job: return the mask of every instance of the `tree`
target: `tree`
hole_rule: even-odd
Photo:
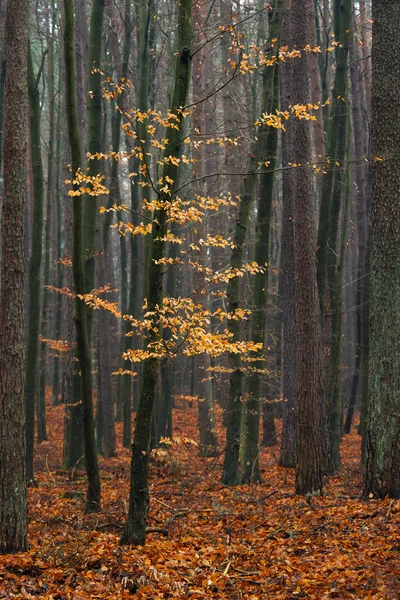
[[[3,259],[1,277],[0,318],[1,325],[0,346],[0,553],[23,551],[27,549],[27,501],[25,459],[24,353],[24,314],[23,310],[24,270],[24,224],[26,181],[26,164],[28,121],[28,98],[27,79],[28,57],[28,0],[9,0],[7,10],[7,39],[6,48],[7,68],[5,86],[5,137],[4,160],[4,188],[2,250]]]
[[[26,463],[28,481],[34,481],[33,459],[34,443],[35,406],[38,392],[38,358],[40,321],[41,287],[40,277],[42,257],[43,203],[44,190],[43,167],[41,149],[41,124],[39,83],[43,66],[43,60],[36,77],[34,73],[32,52],[29,46],[28,61],[28,88],[30,108],[30,148],[33,176],[33,207],[31,245],[31,252],[29,262],[29,306],[27,339],[25,392],[26,410],[26,435],[27,439],[26,452]]]
[[[400,257],[398,252],[400,241],[400,195],[398,181],[398,150],[400,142],[400,112],[398,98],[400,87],[400,60],[391,43],[400,28],[400,5],[389,0],[374,0],[373,5],[373,25],[372,74],[374,83],[372,93],[372,185],[370,235],[370,336],[369,381],[366,439],[366,464],[364,488],[365,495],[400,497],[400,343],[398,334],[400,327]]]
[[[278,139],[278,129],[264,124],[260,128],[256,153],[258,164],[262,164],[259,180],[259,192],[255,230],[255,260],[260,265],[267,265],[264,272],[254,275],[252,290],[253,299],[250,333],[251,340],[262,345],[262,349],[259,353],[259,359],[253,363],[252,370],[247,379],[246,428],[246,439],[244,457],[243,481],[261,481],[259,466],[259,450],[258,446],[262,385],[262,374],[265,366],[266,312],[268,285],[268,270],[270,243],[271,217],[274,182],[274,172],[276,164]],[[273,114],[279,108],[279,63],[272,66],[267,65],[263,68],[263,77],[261,113]],[[282,0],[275,0],[269,11],[269,34],[267,54],[267,59],[272,59],[278,53],[282,13]],[[271,445],[274,438],[274,418],[271,410],[263,416],[269,415]]]
[[[295,287],[294,212],[294,194],[291,187],[291,171],[286,169],[282,174],[282,233],[281,237],[283,260],[283,300],[282,333],[283,352],[282,363],[282,390],[284,406],[279,464],[284,467],[295,467],[296,461],[295,394],[296,359],[295,342]],[[291,99],[291,72],[294,61],[286,61],[281,67],[281,110],[287,110]],[[281,41],[282,45],[288,45],[290,38],[290,0],[285,2],[285,11],[283,15]],[[286,132],[282,137],[282,163],[284,167],[288,166],[288,154],[291,144],[291,121],[286,124]]]
[[[132,451],[130,492],[128,517],[121,540],[121,544],[143,544],[146,533],[146,521],[149,505],[148,474],[152,416],[154,408],[160,360],[156,356],[145,359],[142,376],[143,380],[137,411],[134,440]],[[190,83],[192,30],[191,21],[191,0],[184,0],[178,4],[178,33],[177,46],[179,50],[176,62],[174,89],[170,112],[176,118],[176,126],[170,129],[164,153],[164,158],[179,157],[181,143],[182,109],[185,105]],[[165,161],[161,175],[163,182],[172,181],[170,192],[160,189],[159,194],[160,207],[154,213],[147,271],[147,310],[153,312],[162,306],[163,298],[162,279],[163,267],[160,262],[165,252],[165,236],[167,232],[166,213],[165,206],[174,190],[178,169],[171,161]],[[156,315],[154,324],[147,337],[147,345],[158,338],[160,325]]]
[[[81,166],[81,157],[77,111],[77,102],[75,78],[74,13],[72,0],[64,0],[64,50],[65,72],[66,106],[69,143],[71,154],[71,168],[73,176],[73,188],[72,192],[73,200],[73,250],[72,263],[75,292],[75,311],[76,345],[81,374],[82,390],[83,430],[88,487],[86,503],[86,512],[92,512],[100,510],[100,478],[95,445],[92,394],[92,372],[86,317],[86,306],[79,296],[85,293],[84,247],[83,242],[83,201],[77,180]]]
[[[295,395],[297,459],[296,470],[296,493],[304,494],[322,491],[322,435],[320,428],[320,318],[319,312],[315,249],[315,234],[310,161],[310,135],[309,120],[295,118],[292,124],[291,135],[290,162],[304,167],[294,169],[292,176],[295,212],[295,271],[296,293],[295,320],[296,336],[296,372]],[[294,64],[292,74],[292,98],[294,103],[304,105],[309,104],[309,80],[307,55],[303,52]],[[291,26],[292,42],[301,53],[307,44],[308,25],[307,20],[307,0],[298,0],[291,5]]]

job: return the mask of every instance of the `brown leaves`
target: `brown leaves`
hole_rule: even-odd
[[[117,456],[101,463],[104,495],[103,513],[84,517],[81,494],[85,489],[85,477],[75,470],[76,480],[70,481],[67,473],[60,470],[63,408],[48,406],[50,439],[37,448],[37,487],[29,490],[30,508],[29,553],[0,557],[0,598],[37,598],[67,600],[134,598],[141,600],[174,598],[238,600],[308,598],[397,598],[400,582],[398,530],[400,522],[400,501],[360,501],[361,470],[358,463],[359,438],[355,433],[345,438],[342,450],[344,465],[327,486],[325,496],[311,499],[309,503],[293,494],[293,471],[277,467],[276,449],[262,449],[260,462],[265,483],[252,487],[247,485],[231,488],[221,485],[218,465],[214,459],[199,458],[196,446],[184,440],[198,440],[197,411],[181,401],[173,415],[176,440],[164,457],[158,456],[151,464],[150,480],[151,508],[148,521],[149,531],[144,548],[120,548],[119,539],[125,518],[128,495],[130,452],[119,445]],[[222,436],[221,417],[218,413],[219,433]],[[117,424],[118,438],[121,439],[121,424]]]

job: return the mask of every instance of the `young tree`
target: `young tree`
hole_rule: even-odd
[[[370,289],[370,340],[369,385],[366,439],[366,464],[364,490],[366,495],[400,497],[400,342],[398,333],[400,328],[400,257],[399,253],[400,235],[400,195],[398,175],[398,150],[400,142],[400,109],[398,101],[400,86],[400,57],[393,50],[393,40],[398,34],[400,23],[400,4],[389,0],[373,0],[373,20],[372,71],[374,84],[372,91],[372,177],[370,258],[371,264]]]
[[[0,553],[23,551],[27,549],[27,503],[25,457],[24,357],[24,234],[28,116],[27,65],[28,61],[28,0],[9,0],[7,10],[7,43],[6,47],[7,69],[5,87],[5,127],[2,253],[3,260],[1,278],[0,317],[1,326],[0,347]]]
[[[163,300],[162,277],[164,268],[160,262],[165,253],[165,236],[167,232],[166,209],[163,205],[167,204],[174,189],[179,169],[168,158],[172,157],[179,158],[181,143],[182,114],[181,110],[185,105],[190,84],[192,35],[191,16],[191,0],[182,0],[178,5],[178,25],[177,40],[178,54],[176,61],[173,96],[170,111],[175,116],[176,125],[168,131],[168,141],[165,146],[164,157],[168,160],[163,164],[162,177],[163,182],[172,181],[170,192],[165,192],[165,185],[158,190],[160,207],[153,213],[152,232],[147,269],[147,310],[156,314],[157,309],[162,306]],[[132,452],[130,493],[128,517],[121,540],[121,544],[143,544],[146,533],[146,521],[149,505],[148,474],[152,416],[154,408],[160,361],[156,356],[145,359],[142,375],[143,381],[137,410],[134,440]],[[156,315],[154,325],[148,333],[146,342],[149,344],[158,338],[160,325]]]

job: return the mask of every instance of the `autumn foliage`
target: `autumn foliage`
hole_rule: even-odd
[[[188,598],[193,599],[334,598],[397,599],[400,584],[399,547],[400,502],[392,500],[360,500],[362,473],[359,464],[360,439],[355,430],[345,438],[342,448],[343,465],[335,477],[330,478],[323,497],[304,498],[293,495],[294,471],[278,467],[277,448],[263,448],[260,463],[264,483],[230,488],[219,483],[223,457],[209,459],[200,458],[195,443],[198,429],[196,405],[179,397],[174,413],[175,435],[173,442],[157,452],[150,465],[151,508],[146,546],[134,548],[120,547],[119,540],[126,516],[126,501],[128,496],[130,452],[118,445],[117,457],[100,461],[103,489],[103,510],[100,514],[83,516],[85,476],[78,468],[71,474],[61,470],[61,456],[64,407],[51,408],[48,390],[49,440],[37,447],[36,462],[37,486],[29,489],[29,553],[0,557],[0,598],[36,598],[64,600],[134,598],[143,599]],[[221,418],[218,414],[218,430],[222,447]],[[121,424],[117,424],[119,442]]]

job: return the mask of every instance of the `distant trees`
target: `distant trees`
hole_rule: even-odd
[[[30,53],[26,54],[19,3],[9,0],[8,51],[15,54],[7,68],[7,97],[3,108],[4,56],[0,73],[0,123],[5,116],[3,253],[0,348],[0,433],[7,418],[17,445],[24,425],[20,394],[26,397],[27,476],[32,482],[36,411],[39,443],[46,438],[46,397],[57,404],[60,390],[65,407],[64,468],[86,467],[88,481],[87,512],[100,509],[100,479],[97,452],[108,458],[116,453],[115,421],[123,421],[122,446],[132,450],[129,512],[121,543],[141,544],[145,541],[149,496],[150,453],[173,436],[172,411],[176,394],[198,400],[199,454],[223,461],[222,482],[226,485],[262,482],[262,448],[281,438],[280,466],[296,469],[296,493],[321,492],[324,478],[339,466],[344,410],[347,406],[346,434],[360,405],[366,471],[365,494],[400,496],[399,408],[396,349],[400,318],[397,308],[400,230],[395,159],[400,135],[398,108],[398,62],[388,46],[398,24],[399,8],[387,0],[375,1],[373,66],[372,161],[369,142],[371,79],[369,65],[369,5],[352,0],[272,0],[268,3],[202,0],[194,6],[187,0],[63,0],[39,0],[36,31],[30,27]],[[25,278],[25,388],[21,382],[23,311],[22,255],[30,271]],[[14,466],[10,438],[2,438],[0,479]],[[371,163],[374,169],[370,252],[368,228]],[[0,514],[27,510],[23,497],[20,506],[1,505]],[[20,123],[29,133],[28,173],[22,156],[27,143]],[[371,263],[371,329],[369,317],[369,259]],[[264,418],[264,440],[259,441],[261,413]],[[25,179],[30,199],[24,207]],[[282,429],[275,430],[276,418],[282,419]],[[17,93],[20,119],[14,114]],[[27,89],[31,104],[27,123]],[[221,446],[220,423],[226,438]]]
[[[27,501],[25,459],[24,350],[24,237],[28,124],[28,95],[27,78],[28,56],[28,0],[9,0],[7,8],[7,35],[6,50],[7,68],[5,86],[5,112],[4,183],[2,245],[2,264],[0,298],[0,466],[0,553],[23,551],[27,549]]]

